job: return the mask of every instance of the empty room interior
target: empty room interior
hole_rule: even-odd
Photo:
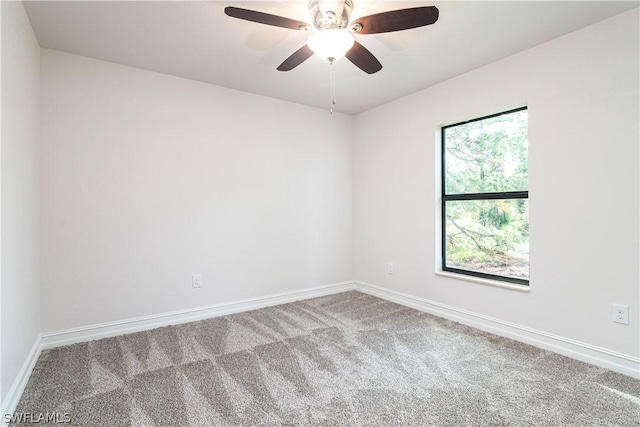
[[[373,0],[214,1],[1,1],[0,413],[3,425],[206,426],[487,426],[640,426],[640,1],[395,1]]]

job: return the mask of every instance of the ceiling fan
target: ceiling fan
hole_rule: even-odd
[[[276,68],[280,71],[290,71],[315,54],[322,59],[332,64],[344,56],[359,68],[369,74],[376,73],[382,69],[382,65],[373,54],[354,38],[353,34],[375,34],[399,31],[430,25],[438,21],[439,11],[436,6],[418,7],[388,11],[358,18],[350,22],[350,17],[353,6],[353,0],[310,0],[309,5],[312,20],[312,24],[280,16],[257,11],[229,6],[225,8],[225,13],[230,17],[283,28],[311,32],[306,44],[296,51]]]

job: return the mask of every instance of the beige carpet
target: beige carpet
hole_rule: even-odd
[[[68,414],[74,426],[251,426],[255,425],[330,426],[640,426],[640,381],[602,369],[356,292],[340,294],[201,321],[48,350],[41,354],[16,412],[32,414]]]

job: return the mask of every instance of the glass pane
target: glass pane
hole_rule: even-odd
[[[465,270],[501,276],[529,280],[529,236],[528,199],[497,199],[499,200],[446,201],[446,266]]]
[[[524,191],[528,190],[528,168],[527,109],[450,127],[444,129],[445,165],[445,176],[446,194],[461,194],[491,192]]]

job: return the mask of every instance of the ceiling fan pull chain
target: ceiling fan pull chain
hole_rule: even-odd
[[[330,62],[330,114],[333,114],[333,107],[336,103],[335,96],[335,82],[334,71],[333,62]]]

